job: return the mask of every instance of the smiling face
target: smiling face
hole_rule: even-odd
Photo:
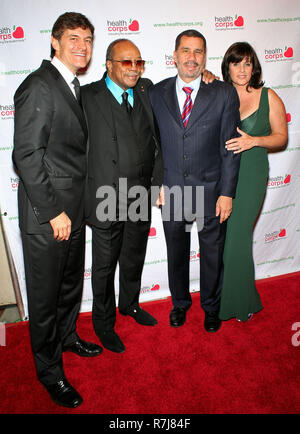
[[[235,87],[238,86],[245,86],[250,82],[252,74],[253,68],[253,67],[252,63],[250,59],[246,57],[244,57],[242,61],[229,63],[229,73],[232,83]]]
[[[86,67],[89,62],[91,58],[92,53],[93,37],[91,32],[89,28],[84,29],[80,27],[73,29],[66,29],[59,40],[52,37],[50,42],[55,50],[55,56],[75,75],[79,69]]]
[[[143,67],[138,67],[135,62],[142,59],[140,52],[136,46],[129,41],[123,41],[117,43],[113,48],[111,59],[106,61],[106,65],[109,77],[118,85],[125,90],[135,86],[138,80],[141,76],[144,69]],[[123,66],[121,62],[119,62],[123,60],[131,60],[131,66]]]
[[[206,56],[205,45],[203,39],[199,37],[182,36],[180,43],[177,49],[173,55],[177,66],[178,74],[182,80],[188,83],[194,80],[200,76],[205,67],[206,60]]]

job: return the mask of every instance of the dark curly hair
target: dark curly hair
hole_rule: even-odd
[[[72,12],[67,12],[61,15],[60,15],[54,24],[52,30],[52,35],[55,39],[60,40],[63,34],[66,29],[74,29],[79,27],[83,29],[90,29],[92,35],[94,35],[94,27],[89,20],[85,16],[80,13]],[[51,45],[51,58],[53,58],[55,54],[55,49]]]
[[[256,54],[254,50],[250,44],[246,42],[236,42],[229,47],[224,55],[221,67],[223,78],[225,82],[232,84],[232,81],[230,76],[229,67],[230,63],[239,63],[245,58],[249,59],[253,67],[251,79],[247,85],[247,91],[251,87],[257,89],[263,86],[265,84],[261,79],[262,71],[260,63]]]

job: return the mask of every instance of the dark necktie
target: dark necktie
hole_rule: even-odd
[[[76,97],[77,100],[80,105],[81,105],[80,90],[80,83],[77,77],[75,77],[72,82],[74,86]]]
[[[128,93],[126,92],[125,91],[122,95],[122,103],[121,105],[126,108],[127,113],[130,115],[132,111],[132,107],[129,102],[128,99]]]
[[[191,92],[192,94],[193,89],[189,87],[183,87],[183,90],[186,94],[186,98],[183,109],[182,114],[182,118],[184,126],[185,127],[186,127],[190,116],[193,105],[191,97]]]

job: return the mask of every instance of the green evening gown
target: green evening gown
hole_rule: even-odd
[[[253,248],[252,241],[254,225],[261,208],[265,194],[269,168],[268,163],[267,148],[255,147],[242,153],[236,195],[233,201],[233,210],[227,224],[227,230],[224,251],[224,274],[219,317],[224,321],[233,317],[246,322],[249,313],[256,313],[262,309],[262,303],[255,285],[255,271],[253,257]],[[241,130],[252,136],[266,136],[270,134],[268,88],[263,88],[261,93],[259,109],[241,122]]]

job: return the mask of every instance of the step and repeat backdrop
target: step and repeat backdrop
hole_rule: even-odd
[[[99,0],[64,0],[52,2],[45,0],[1,0],[0,12],[0,198],[1,216],[8,240],[18,278],[24,309],[24,319],[27,315],[26,286],[24,274],[22,247],[18,225],[17,192],[19,179],[12,165],[14,111],[13,98],[16,89],[26,76],[39,67],[43,59],[50,59],[50,38],[52,25],[59,15],[67,11],[81,12],[89,18],[95,27],[95,37],[93,59],[86,74],[80,77],[81,85],[100,79],[105,71],[105,54],[107,46],[112,40],[122,37],[130,39],[139,47],[146,64],[144,75],[155,83],[167,77],[176,75],[173,54],[175,38],[181,31],[191,28],[199,30],[207,38],[207,68],[221,78],[221,62],[226,49],[235,41],[248,41],[255,49],[262,65],[264,84],[275,90],[282,99],[286,107],[289,136],[288,147],[283,151],[269,154],[270,171],[265,201],[254,231],[253,246],[256,275],[257,279],[300,271],[300,107],[300,0],[273,0],[255,1],[213,0],[209,2],[191,0],[187,3],[176,0],[153,0],[149,2],[138,0],[115,0],[110,2]],[[169,297],[166,250],[160,211],[154,208],[143,275],[140,302]],[[90,311],[92,304],[91,277],[91,232],[88,227],[86,239],[86,260],[82,311]],[[200,255],[195,228],[193,228],[190,258],[190,291],[199,291],[199,259]],[[116,296],[118,296],[118,271],[116,277]]]

